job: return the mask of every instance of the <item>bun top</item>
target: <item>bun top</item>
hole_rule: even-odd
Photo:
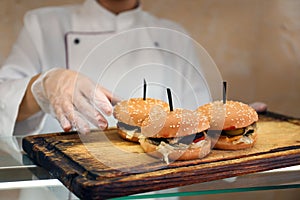
[[[132,99],[122,101],[115,105],[113,114],[116,119],[121,122],[134,126],[141,126],[142,122],[147,118],[151,109],[156,106],[160,107],[164,110],[169,111],[169,104],[161,100],[150,98],[146,98],[146,100],[143,100],[143,98],[130,98]]]
[[[143,122],[141,129],[141,133],[146,137],[165,138],[180,137],[189,135],[204,131],[209,128],[209,122],[206,116],[202,115],[195,111],[188,110],[182,109],[176,109],[170,112],[167,112],[162,109],[158,107],[154,107],[151,111],[148,118]]]
[[[222,101],[214,101],[216,102],[209,103],[199,107],[197,111],[207,116],[208,116],[210,122],[211,128],[217,129],[230,130],[241,128],[243,128],[250,125],[258,120],[258,115],[256,111],[251,107],[248,105],[241,102],[235,101],[228,101],[224,105]]]

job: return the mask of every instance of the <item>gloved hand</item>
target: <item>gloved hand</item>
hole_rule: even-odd
[[[73,127],[81,133],[87,133],[91,130],[87,121],[91,122],[92,124],[101,129],[105,129],[107,126],[107,122],[102,113],[106,115],[111,115],[113,109],[110,101],[112,97],[111,93],[110,93],[99,85],[94,84],[89,78],[77,72],[69,70],[56,68],[48,71],[41,75],[33,84],[31,89],[34,97],[41,108],[44,112],[49,113],[59,121],[64,131],[70,131]]]
[[[263,112],[267,111],[267,104],[266,104],[262,102],[254,102],[250,104],[249,105],[258,112]]]

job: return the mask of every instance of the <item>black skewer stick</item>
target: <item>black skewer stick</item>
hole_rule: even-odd
[[[143,93],[143,100],[146,100],[146,96],[147,84],[145,78],[144,80]]]
[[[223,104],[226,104],[227,96],[227,82],[225,81],[223,81]]]
[[[173,104],[171,92],[170,88],[167,88],[167,92],[169,103],[169,105],[170,111],[173,111]]]

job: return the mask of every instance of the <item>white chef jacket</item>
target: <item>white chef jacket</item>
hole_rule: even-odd
[[[126,90],[125,84],[120,83],[112,88],[108,88],[115,83],[113,78],[116,74],[119,76],[118,80],[129,79],[124,75],[128,70],[128,60],[137,57],[144,57],[148,58],[152,54],[151,49],[149,54],[139,55],[138,51],[129,51],[130,56],[121,57],[114,62],[110,63],[108,68],[102,69],[90,62],[94,59],[86,60],[84,64],[80,63],[75,67],[76,62],[70,65],[69,55],[72,44],[66,44],[66,38],[75,34],[91,34],[106,35],[101,41],[105,41],[102,46],[93,51],[90,57],[97,57],[97,55],[103,55],[105,51],[113,53],[114,49],[109,46],[110,40],[106,41],[105,39],[123,32],[127,30],[132,30],[143,27],[157,27],[168,28],[163,30],[175,30],[179,33],[185,33],[184,29],[178,25],[170,21],[157,18],[146,12],[142,11],[141,7],[115,15],[102,7],[94,0],[87,0],[82,4],[57,7],[52,7],[40,8],[29,12],[25,15],[24,22],[24,26],[13,48],[11,53],[4,64],[0,69],[0,92],[1,96],[0,103],[0,134],[13,135],[11,134],[20,135],[62,131],[57,121],[49,115],[42,112],[42,111],[27,119],[21,122],[16,122],[16,119],[19,107],[29,81],[34,75],[44,72],[54,67],[75,69],[89,76],[95,81],[102,84],[109,89],[113,89],[117,91],[122,91]],[[146,34],[147,30],[137,29],[143,32],[142,40],[146,40],[146,47],[151,46],[161,48],[164,44],[169,45],[176,49],[181,53],[187,49],[177,38],[169,38],[167,34],[159,35],[156,31]],[[180,88],[181,84],[172,79],[173,75],[164,74],[159,78],[169,79],[169,83],[173,82]],[[127,68],[122,69],[115,73],[110,69],[123,65],[126,63]],[[186,69],[175,68],[176,73],[194,73]],[[123,45],[123,37],[118,42],[118,47],[127,46],[126,41]],[[139,36],[132,34],[128,37],[136,37],[133,44],[137,44],[139,40]],[[146,76],[152,73],[146,72],[142,67],[141,74]],[[132,66],[143,66],[143,62],[138,61]],[[172,62],[168,61],[164,61],[165,66],[172,66]],[[159,51],[170,56],[173,51]],[[156,57],[153,62],[154,64],[161,55],[155,52]],[[182,88],[182,96],[186,96],[186,90]],[[203,96],[204,101],[209,101],[209,97]],[[190,52],[185,54],[186,58],[193,54]],[[135,89],[132,85],[126,89]],[[128,84],[128,85],[136,84],[136,81]],[[138,45],[133,48],[138,49]],[[97,77],[92,76],[96,73]],[[83,67],[88,65],[92,67]],[[120,52],[124,53],[121,48]],[[104,73],[108,73],[107,77]]]

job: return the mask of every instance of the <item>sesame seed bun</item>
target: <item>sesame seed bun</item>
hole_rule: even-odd
[[[145,119],[141,127],[141,132],[145,137],[164,138],[180,137],[189,135],[204,131],[209,128],[209,122],[206,116],[201,115],[197,112],[183,109],[176,109],[171,112],[167,112],[162,109],[158,107],[154,107],[151,111],[148,118]]]
[[[150,98],[146,98],[146,100],[143,100],[143,98],[130,98],[132,99],[122,101],[117,104],[114,108],[113,114],[114,116],[117,120],[132,126],[141,126],[142,122],[148,117],[150,111],[153,106],[161,106],[164,110],[168,110],[169,109],[169,105],[165,102],[161,100]]]
[[[258,117],[257,113],[253,108],[248,105],[241,102],[235,101],[228,101],[224,105],[222,101],[214,101],[216,102],[206,104],[198,108],[197,111],[208,117],[210,122],[211,129],[217,128],[218,129],[226,130],[230,130],[247,127],[257,121],[258,121]],[[220,124],[222,123],[223,125]]]

